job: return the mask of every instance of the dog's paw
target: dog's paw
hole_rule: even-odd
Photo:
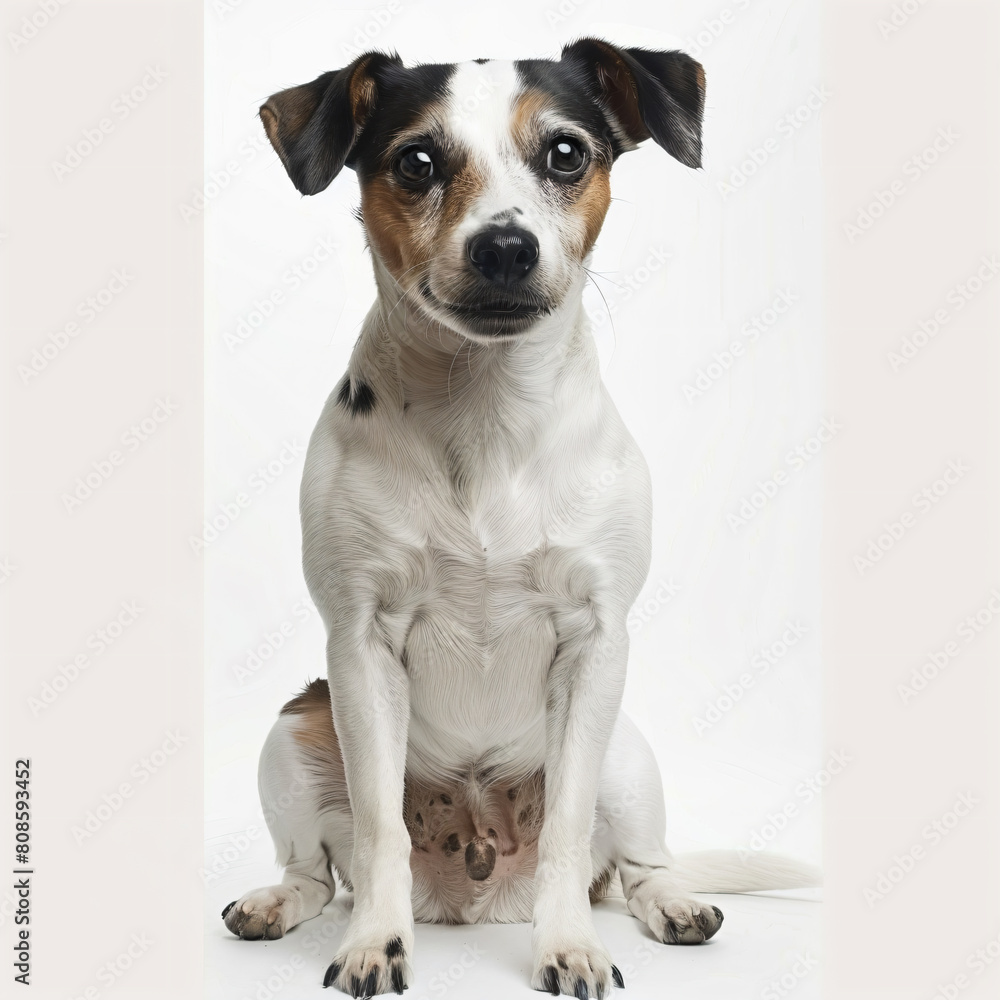
[[[599,946],[549,950],[544,953],[535,968],[531,983],[533,989],[556,995],[564,994],[583,1000],[603,1000],[610,992],[611,985],[624,989],[624,980],[619,970],[611,963],[609,955]]]
[[[281,938],[289,927],[294,926],[296,918],[292,911],[297,911],[301,903],[294,891],[281,885],[257,889],[230,903],[223,909],[222,914],[226,927],[238,937],[249,940]]]
[[[724,919],[722,911],[718,908],[689,898],[674,898],[655,902],[649,909],[648,925],[656,937],[665,944],[700,944],[709,939],[717,932]]]
[[[378,945],[345,947],[335,958],[326,972],[323,983],[324,987],[334,986],[355,998],[370,997],[389,992],[400,994],[407,988],[410,976],[408,955],[402,936],[396,935]]]

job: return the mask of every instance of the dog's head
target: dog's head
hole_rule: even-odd
[[[584,39],[564,47],[560,60],[496,61],[404,67],[397,55],[366,52],[345,68],[275,94],[259,110],[268,136],[299,192],[312,195],[325,189],[345,165],[357,171],[361,190],[363,223],[374,255],[408,301],[445,326],[479,342],[506,339],[528,330],[543,316],[557,310],[571,288],[582,282],[583,265],[600,231],[610,200],[609,173],[615,158],[649,137],[690,168],[700,166],[704,81],[703,68],[685,53],[618,48],[599,39]]]

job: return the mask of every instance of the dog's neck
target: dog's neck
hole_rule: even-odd
[[[375,270],[379,296],[366,324],[362,340],[369,340],[365,354],[376,348],[378,372],[389,377],[405,406],[460,420],[470,419],[471,413],[485,406],[502,413],[551,403],[566,380],[600,382],[582,299],[582,285],[571,290],[557,309],[540,319],[532,329],[512,339],[494,343],[476,343],[437,322],[404,297],[398,285],[376,259]]]
[[[351,376],[370,382],[376,397],[396,405],[406,420],[417,422],[453,461],[474,469],[512,470],[529,461],[556,422],[551,411],[586,407],[601,391],[599,365],[582,300],[582,286],[572,289],[558,309],[540,319],[533,329],[508,342],[476,343],[440,325],[403,297],[397,283],[375,262],[379,296],[367,318],[351,363]]]

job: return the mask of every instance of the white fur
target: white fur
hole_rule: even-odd
[[[331,394],[310,442],[301,495],[304,567],[310,592],[328,628],[327,671],[350,799],[350,810],[322,810],[322,776],[309,777],[301,800],[269,822],[286,882],[243,898],[237,909],[270,913],[288,897],[283,927],[316,913],[332,895],[331,862],[354,883],[354,916],[336,957],[338,969],[363,971],[395,936],[412,950],[412,920],[442,918],[423,887],[411,892],[410,841],[401,811],[405,774],[425,781],[459,779],[490,767],[493,775],[513,782],[545,769],[545,811],[535,875],[486,890],[462,914],[468,920],[533,920],[534,988],[543,988],[545,970],[563,960],[560,984],[569,994],[581,976],[594,994],[610,984],[611,959],[594,931],[587,892],[591,882],[608,865],[617,867],[629,908],[663,940],[698,941],[715,932],[722,915],[688,895],[692,890],[739,891],[809,883],[815,873],[792,863],[712,855],[673,860],[665,846],[662,782],[647,741],[619,711],[628,651],[627,614],[645,579],[650,559],[650,480],[645,462],[605,389],[580,299],[585,273],[570,251],[572,222],[553,215],[528,167],[512,166],[509,115],[519,84],[511,65],[460,66],[449,103],[453,133],[479,162],[490,182],[429,269],[453,267],[467,237],[497,214],[521,209],[519,221],[537,235],[556,308],[518,338],[485,344],[419,301],[413,281],[398,283],[375,256],[378,295],[348,366],[353,387],[363,381],[375,394],[373,412],[357,417]],[[261,794],[267,808],[305,766],[283,715],[261,755]],[[495,81],[472,115],[461,113],[485,78]]]

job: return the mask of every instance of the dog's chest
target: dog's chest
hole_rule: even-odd
[[[535,744],[535,731],[544,715],[546,676],[557,646],[552,614],[554,587],[546,572],[547,537],[544,504],[538,488],[526,488],[516,476],[478,490],[475,502],[439,498],[435,509],[425,511],[426,542],[422,554],[423,572],[419,605],[406,638],[403,657],[410,679],[411,737],[429,756],[446,757],[455,765],[467,764],[498,745],[515,748],[520,738]]]

